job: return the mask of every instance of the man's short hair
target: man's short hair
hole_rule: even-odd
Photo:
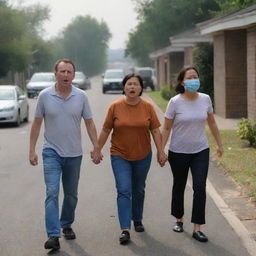
[[[58,67],[59,63],[61,63],[62,62],[71,64],[73,67],[75,73],[76,70],[75,65],[73,61],[67,58],[63,58],[63,59],[56,60],[58,61],[56,62],[54,68],[56,73],[58,71]]]

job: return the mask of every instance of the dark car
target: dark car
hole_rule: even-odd
[[[83,90],[86,90],[91,88],[91,84],[90,80],[83,72],[79,71],[75,72],[75,77],[72,82],[73,85]]]
[[[56,82],[55,76],[53,72],[37,72],[39,73],[34,73],[30,80],[27,84],[26,86],[27,88],[27,92],[28,98],[31,98],[38,95],[42,90],[55,84]]]
[[[155,89],[155,83],[156,79],[155,78],[154,69],[149,67],[136,67],[134,71],[141,76],[143,81],[144,86],[145,90],[147,87],[150,87],[153,92]]]
[[[124,70],[122,69],[108,69],[103,76],[102,91],[104,93],[106,93],[108,91],[119,91],[123,90],[122,81],[125,75]]]

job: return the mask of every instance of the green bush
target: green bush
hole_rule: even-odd
[[[239,128],[237,131],[237,133],[240,139],[246,140],[249,141],[250,146],[256,146],[256,121],[251,121],[248,119],[243,118],[238,124]]]
[[[168,101],[171,100],[169,99],[173,97],[178,93],[174,90],[176,89],[164,87],[165,88],[161,89],[161,94],[162,98]]]

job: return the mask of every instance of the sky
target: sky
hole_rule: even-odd
[[[134,10],[134,5],[131,0],[12,0],[8,1],[15,6],[18,5],[27,6],[39,3],[50,7],[50,20],[44,23],[45,35],[46,39],[56,36],[70,23],[72,22],[72,19],[79,15],[85,16],[89,15],[95,18],[100,22],[102,20],[106,22],[111,33],[112,37],[109,42],[109,47],[112,49],[125,48],[125,43],[128,38],[128,34],[131,29],[135,28],[138,22],[136,18],[137,15]]]

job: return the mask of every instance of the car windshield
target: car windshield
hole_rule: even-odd
[[[0,89],[0,100],[14,100],[15,98],[15,93],[13,89],[1,88]]]
[[[121,80],[124,76],[124,73],[121,71],[108,71],[110,72],[106,72],[105,77],[106,78],[121,78]]]
[[[42,81],[49,82],[53,82],[55,81],[55,77],[54,74],[34,74],[31,79],[32,82],[38,82]]]
[[[84,79],[84,77],[85,77],[83,73],[79,72],[76,72],[75,75],[75,79]]]
[[[143,77],[151,77],[152,75],[152,71],[150,70],[139,70],[138,73]]]

